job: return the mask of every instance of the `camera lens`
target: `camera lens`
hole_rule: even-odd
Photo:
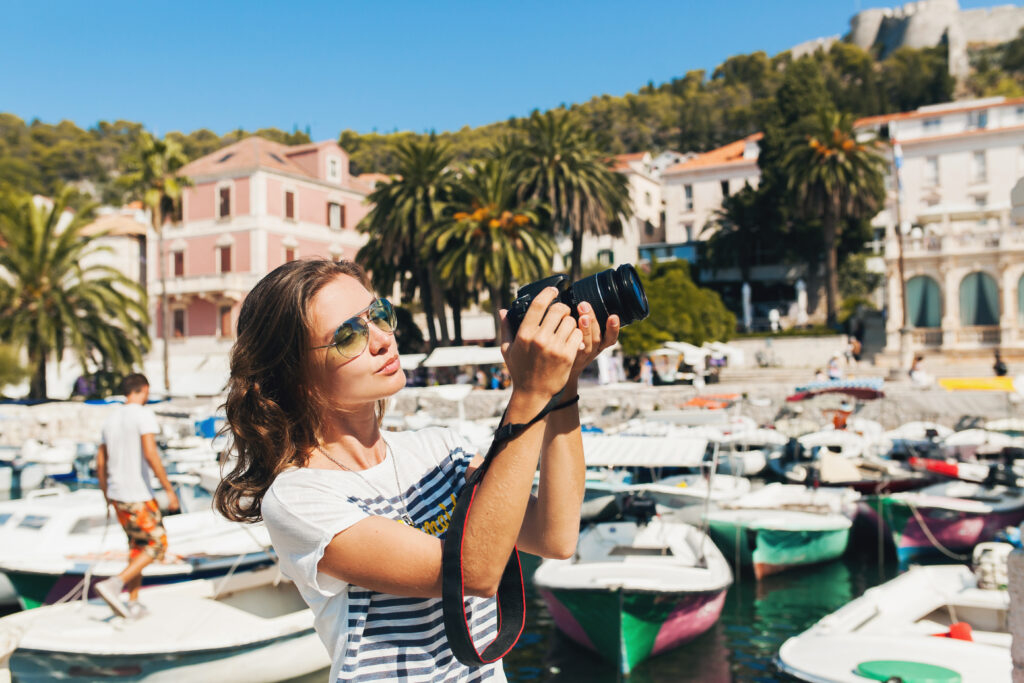
[[[574,312],[579,303],[585,301],[591,304],[598,322],[603,329],[609,315],[618,315],[622,326],[644,319],[648,315],[649,309],[648,302],[637,273],[631,264],[623,264],[614,270],[610,269],[582,279],[573,284],[570,290],[571,306]]]

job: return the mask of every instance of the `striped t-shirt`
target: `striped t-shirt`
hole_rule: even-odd
[[[410,516],[421,531],[443,538],[455,502],[464,485],[466,471],[475,450],[449,429],[432,428],[415,431],[383,433],[390,452],[382,463],[356,474],[349,471],[296,468],[280,473],[262,500],[262,513],[285,575],[294,582],[315,616],[315,628],[332,657],[331,681],[505,681],[500,661],[483,667],[466,667],[455,659],[445,637],[441,599],[394,596],[354,586],[316,570],[327,545],[339,532],[372,515],[400,520],[403,510],[391,457],[398,466],[398,478]],[[466,600],[474,641],[480,649],[494,639],[497,631],[497,600],[471,597]]]

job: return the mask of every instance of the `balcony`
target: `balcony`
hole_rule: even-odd
[[[915,237],[905,237],[903,241],[904,256],[924,257],[929,256],[980,253],[1010,250],[1024,250],[1024,229],[1014,228],[1003,230],[983,230],[943,235],[926,235]],[[887,247],[887,254],[897,255],[898,246],[895,240],[889,240]]]
[[[912,330],[912,341],[915,346],[921,348],[932,348],[941,346],[943,339],[943,333],[941,329],[937,328],[922,328]]]
[[[205,297],[211,295],[229,295],[233,298],[241,298],[256,284],[259,279],[257,275],[250,273],[225,273],[178,277],[167,277],[167,294],[171,296],[194,296]],[[160,283],[158,279],[151,284],[151,288],[158,294]]]
[[[959,329],[956,333],[957,343],[970,346],[998,346],[1001,341],[1001,331],[999,326],[973,326]]]

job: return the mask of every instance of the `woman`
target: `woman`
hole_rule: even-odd
[[[226,409],[238,461],[216,490],[215,505],[225,516],[242,522],[264,519],[285,574],[292,579],[315,614],[315,626],[332,657],[331,680],[505,680],[500,663],[468,669],[453,658],[444,636],[441,602],[441,540],[467,475],[482,459],[455,432],[439,428],[385,434],[379,429],[385,401],[405,385],[394,336],[395,317],[389,303],[374,296],[360,267],[348,262],[306,260],[287,263],[266,276],[247,296],[239,316]],[[584,486],[584,468],[577,408],[572,406],[553,412],[509,441],[495,458],[474,499],[463,542],[463,574],[473,637],[481,650],[497,633],[495,593],[513,546],[540,556],[564,558],[574,553]],[[604,340],[589,304],[580,304],[578,325],[567,306],[552,302],[558,292],[551,287],[535,298],[513,342],[502,311],[502,349],[513,385],[505,420],[527,424],[561,391],[562,399],[576,396],[579,373],[603,349],[617,340],[619,320],[610,316]],[[539,459],[540,483],[536,498],[530,494]]]

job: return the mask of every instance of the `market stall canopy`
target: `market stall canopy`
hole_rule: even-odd
[[[705,342],[701,348],[711,351],[712,355],[725,357],[730,366],[742,366],[745,358],[743,349],[718,341]]]
[[[452,346],[450,347],[437,347],[420,363],[424,367],[437,367],[471,365],[499,365],[505,363],[499,347],[461,346]]]
[[[1019,376],[1015,378],[1007,376],[999,377],[965,378],[938,378],[938,384],[948,391],[995,391],[1024,393],[1024,376]]]
[[[707,349],[701,348],[689,343],[680,341],[672,341],[664,343],[663,347],[675,351],[683,356],[685,362],[689,365],[694,366],[703,365],[705,359],[711,352]]]
[[[830,380],[810,383],[796,388],[793,395],[788,396],[786,400],[791,402],[800,401],[823,394],[834,393],[844,394],[863,400],[875,399],[884,397],[883,386],[884,382],[883,378],[864,378],[860,379]]]
[[[708,443],[706,439],[675,436],[632,436],[584,434],[582,438],[586,466],[602,467],[699,467],[703,459]]]

